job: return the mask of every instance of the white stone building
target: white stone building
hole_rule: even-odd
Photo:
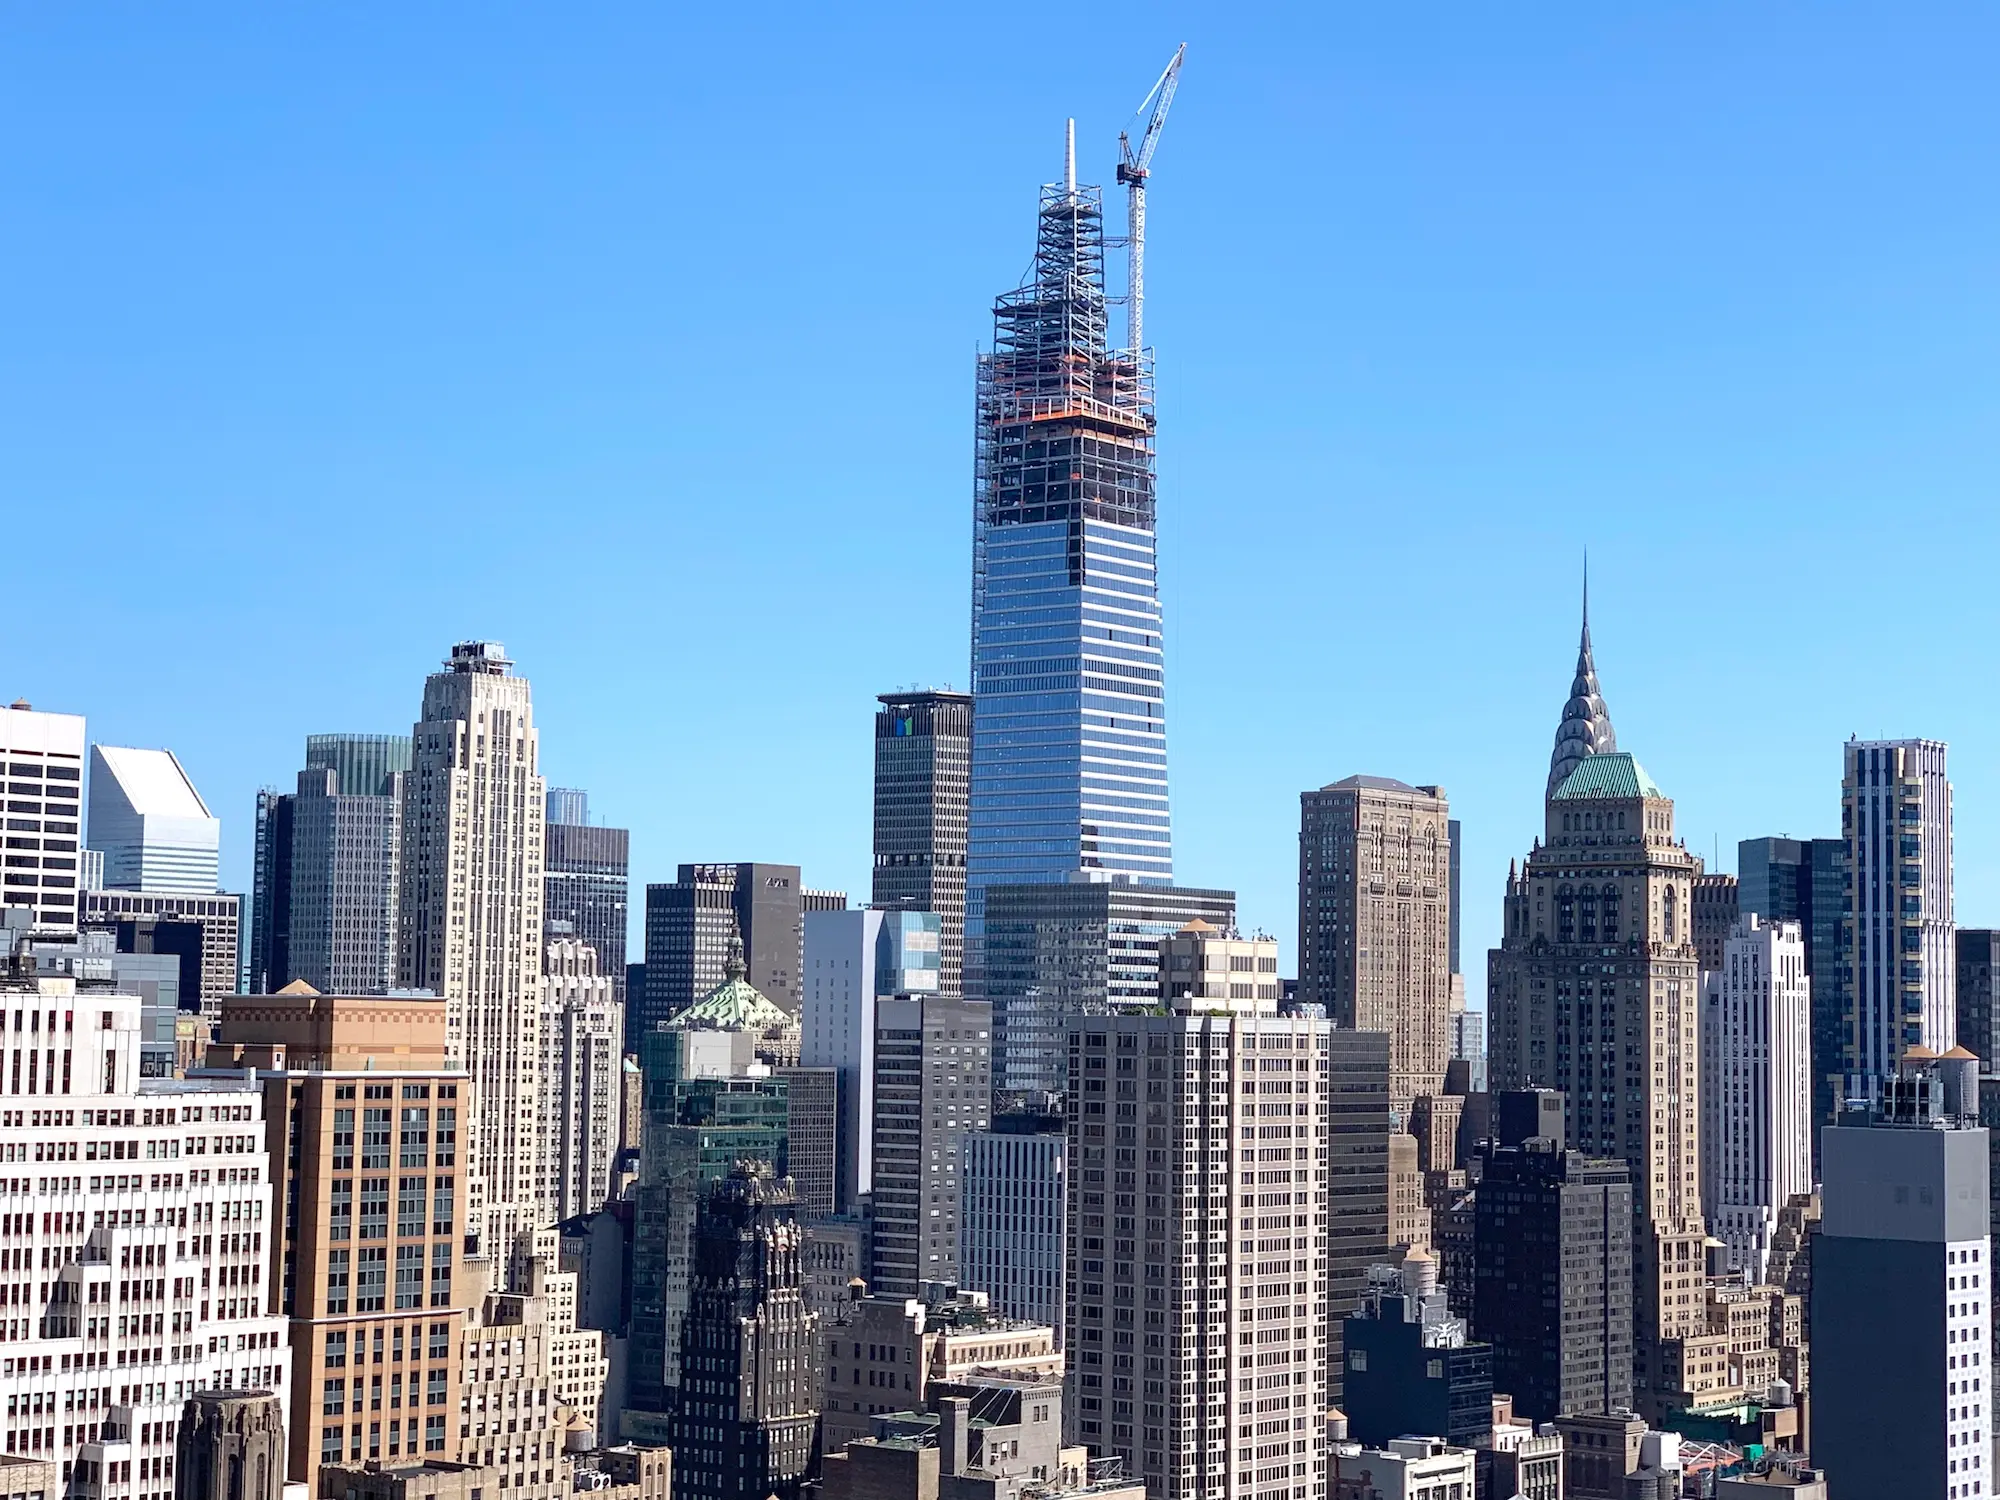
[[[520,1235],[555,1221],[542,1135],[544,1075],[542,1032],[543,861],[546,785],[540,773],[529,683],[513,674],[499,642],[463,642],[454,646],[444,671],[427,677],[420,720],[414,726],[413,766],[404,778],[403,865],[399,918],[399,984],[430,990],[447,999],[449,1059],[473,1073],[476,1116],[472,1211],[483,1227],[481,1247],[496,1275],[508,1262]]]
[[[1797,922],[1771,922],[1752,912],[1740,917],[1725,942],[1723,969],[1704,975],[1700,1071],[1702,1198],[1710,1233],[1728,1245],[1732,1269],[1749,1269],[1761,1283],[1779,1213],[1793,1195],[1811,1192],[1810,982],[1806,975],[1804,942]]]
[[[290,1391],[285,1319],[274,1314],[274,1188],[265,1147],[261,1088],[248,1080],[140,1080],[141,1000],[64,977],[0,978],[0,1339],[0,1440],[6,1452],[74,1466],[73,1493],[97,1500],[171,1500],[175,1426],[192,1391],[225,1387]]]
[[[616,998],[613,977],[600,973],[596,951],[589,943],[569,937],[546,944],[541,1023],[546,1085],[540,1096],[554,1214],[563,1219],[597,1211],[609,1199],[612,1167],[619,1148],[621,1128],[624,1007]]]

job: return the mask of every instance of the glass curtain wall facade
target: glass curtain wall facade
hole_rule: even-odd
[[[1166,766],[1161,610],[1156,577],[1152,362],[1147,351],[1107,349],[1101,191],[1069,181],[1043,187],[1032,278],[996,301],[994,346],[978,364],[972,656],[975,705],[969,814],[965,994],[983,994],[983,891],[988,884],[1048,883],[1080,870],[1149,883],[1170,882],[1172,869]]]

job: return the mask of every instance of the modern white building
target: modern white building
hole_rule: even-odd
[[[104,882],[107,889],[211,895],[219,890],[220,820],[212,815],[173,751],[94,745],[91,751],[87,842],[104,856]]]
[[[290,1390],[286,1320],[277,1314],[271,1238],[278,1229],[259,1084],[245,1080],[141,1080],[139,998],[61,976],[0,979],[0,1009],[7,1021],[0,1097],[0,1312],[0,1438],[6,1452],[60,1464],[77,1478],[71,1493],[103,1500],[171,1500],[173,1432],[189,1394],[215,1388]]]
[[[564,1219],[602,1209],[610,1195],[611,1170],[619,1147],[622,1109],[623,1007],[615,998],[612,977],[599,973],[596,949],[577,938],[551,940],[546,947],[542,1025],[546,1080],[541,1096],[545,1108],[544,1131],[556,1215]]]
[[[514,675],[499,642],[455,644],[442,672],[428,676],[414,738],[412,770],[405,776],[398,979],[402,987],[427,989],[447,1000],[447,1046],[451,1061],[472,1071],[475,1087],[474,1216],[483,1223],[481,1246],[496,1274],[506,1265],[520,1235],[556,1221],[541,1129],[545,1080],[542,1027],[544,780],[538,771],[538,741],[528,680]]]
[[[1811,1143],[1810,983],[1805,970],[1805,945],[1798,923],[1741,915],[1725,942],[1723,968],[1704,975],[1700,1071],[1702,1201],[1710,1232],[1729,1247],[1731,1267],[1750,1270],[1761,1283],[1778,1216],[1792,1195],[1811,1192]]]
[[[1354,1481],[1355,1492],[1374,1500],[1438,1500],[1450,1496],[1472,1497],[1475,1493],[1475,1453],[1470,1449],[1454,1447],[1435,1437],[1416,1436],[1393,1439],[1385,1449],[1369,1449],[1356,1444],[1338,1444],[1332,1459],[1341,1482]]]
[[[1064,1254],[1067,1192],[1064,1137],[1059,1116],[1017,1115],[993,1117],[993,1129],[963,1136],[959,1284],[983,1291],[997,1313],[1053,1326],[1060,1348],[1065,1306]]]
[[[1200,1012],[1079,1015],[1069,1021],[1067,1308],[1064,1332],[1078,1400],[1066,1439],[1122,1459],[1153,1500],[1318,1500],[1326,1496],[1330,1353],[1328,1195],[1332,1023],[1275,1013],[1274,1002],[1257,1015]],[[1172,1309],[1146,1322],[1145,1309]]]
[[[5,770],[6,863],[0,880],[0,906],[31,910],[36,927],[72,932],[76,931],[79,887],[79,817],[86,724],[82,716],[35,711],[23,701],[0,710],[0,768]]]
[[[931,912],[868,910],[821,910],[804,912],[804,966],[801,993],[801,1067],[834,1067],[839,1073],[839,1154],[836,1170],[835,1212],[851,1212],[859,1196],[872,1190],[875,1000],[886,996],[939,994],[941,918]]]
[[[1849,880],[1845,968],[1851,980],[1845,1069],[1848,1097],[1874,1097],[1908,1046],[1920,1044],[1942,1054],[1956,1043],[1952,788],[1946,774],[1946,744],[1931,739],[1888,741],[1849,741],[1844,747],[1842,814]]]

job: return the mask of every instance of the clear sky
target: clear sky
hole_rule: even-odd
[[[782,859],[866,899],[872,695],[896,685],[965,681],[974,352],[1029,259],[1036,184],[1059,173],[1063,117],[1076,116],[1083,178],[1110,183],[1117,132],[1178,41],[1190,52],[1151,191],[1148,334],[1159,355],[1161,540],[1178,875],[1240,890],[1244,923],[1277,931],[1294,970],[1297,793],[1359,770],[1445,785],[1465,826],[1466,960],[1476,995],[1508,863],[1538,830],[1541,782],[1574,657],[1579,555],[1590,548],[1597,657],[1619,736],[1675,798],[1691,846],[1838,829],[1839,743],[1849,735],[1938,735],[1953,747],[1961,923],[2000,924],[1995,481],[2000,10],[1948,5],[696,7],[10,5],[0,16],[0,512],[7,516],[0,696],[88,714],[94,739],[176,749],[225,823],[226,878],[247,889],[254,789],[292,780],[308,732],[406,730],[450,641],[499,637],[534,684],[545,772],[633,831],[635,885],[689,859]]]

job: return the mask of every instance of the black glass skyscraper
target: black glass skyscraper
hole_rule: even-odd
[[[878,907],[933,912],[941,918],[939,978],[942,994],[960,993],[966,877],[968,798],[973,702],[971,695],[939,690],[914,690],[880,695],[881,708],[875,716],[872,902]]]
[[[544,865],[544,925],[551,935],[566,935],[589,943],[597,953],[599,972],[613,977],[616,999],[625,1003],[628,902],[629,830],[589,823],[587,794],[574,788],[552,788],[547,792]],[[568,924],[565,933],[556,924]]]

